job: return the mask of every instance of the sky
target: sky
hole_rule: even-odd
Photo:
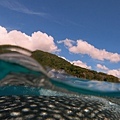
[[[6,44],[17,45],[28,49],[32,51],[37,50],[41,50],[49,52],[57,55],[63,58],[75,65],[100,72],[102,72],[116,76],[120,78],[120,0],[0,0],[0,45]]]

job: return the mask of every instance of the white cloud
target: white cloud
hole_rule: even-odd
[[[120,78],[120,69],[114,69],[112,70],[108,70],[107,74],[113,75],[119,78]]]
[[[73,64],[77,66],[82,67],[87,69],[91,69],[91,66],[89,66],[85,63],[79,60],[75,61],[71,61],[62,56],[58,56],[69,62],[72,64]]]
[[[104,65],[98,64],[97,63],[97,68],[102,70],[106,70],[105,71],[109,69]]]
[[[28,14],[36,15],[40,16],[44,16],[48,14],[41,12],[35,12],[27,8],[23,5],[18,2],[17,0],[15,1],[10,2],[12,1],[10,0],[1,0],[0,3],[0,5],[9,9],[12,10],[23,13]]]
[[[102,60],[102,61],[105,60],[109,60],[111,62],[120,62],[120,54],[116,53],[109,52],[104,49],[98,49],[94,47],[94,46],[90,44],[85,41],[81,40],[77,40],[76,44],[78,45],[73,45],[73,41],[71,40],[66,39],[64,40],[63,40],[57,43],[61,43],[63,42],[68,48],[70,52],[77,54],[86,54],[95,59]]]
[[[59,43],[64,43],[64,45],[68,47],[72,47],[74,45],[71,43],[75,43],[75,41],[67,39],[65,40],[61,40],[56,42]]]
[[[38,50],[36,49],[45,51],[50,52],[55,52],[60,51],[57,47],[54,42],[54,38],[53,37],[48,35],[45,33],[40,32],[40,31],[32,33],[32,35],[31,36],[27,35],[26,34],[21,32],[22,31],[13,30],[9,32],[6,29],[6,28],[0,26],[0,45],[6,44],[17,45],[28,49],[32,51],[36,50]]]
[[[116,76],[116,77],[120,78],[120,69],[113,69],[111,70],[107,67],[105,65],[97,64],[96,68],[97,66],[97,68],[102,70],[104,72],[110,75]]]
[[[91,69],[91,66],[87,66],[87,64],[82,62],[83,61],[78,60],[76,61],[72,61],[71,63],[77,66],[89,69]]]

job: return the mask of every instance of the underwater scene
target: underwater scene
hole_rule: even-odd
[[[75,77],[67,74],[58,70],[58,71],[54,69],[50,68],[46,70],[34,59],[26,55],[18,53],[5,53],[0,55],[0,120],[39,120],[120,120],[120,83],[115,83],[104,81],[90,80],[86,80]]]

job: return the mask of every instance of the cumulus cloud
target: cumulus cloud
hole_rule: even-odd
[[[64,45],[68,47],[72,47],[74,45],[71,43],[75,43],[75,41],[67,39],[65,40],[61,40],[56,42],[59,43],[64,43]]]
[[[89,66],[85,63],[79,60],[75,61],[72,61],[71,63],[77,66],[89,69],[91,69],[91,66]]]
[[[71,63],[71,64],[75,64],[73,65],[81,67],[88,69],[91,69],[91,66],[89,66],[85,63],[79,60],[75,61],[71,61],[62,56],[58,56],[65,60]]]
[[[27,35],[26,34],[21,32],[22,31],[13,30],[9,32],[6,29],[6,28],[0,26],[0,45],[7,44],[15,45],[23,47],[28,49],[32,51],[37,50],[41,50],[49,52],[55,52],[60,51],[57,47],[54,42],[54,38],[53,37],[48,35],[45,33],[39,31],[37,32],[32,33],[32,35],[31,36]]]
[[[97,68],[102,70],[106,70],[105,71],[109,69],[104,65],[98,64],[97,63]]]
[[[77,40],[76,45],[74,45],[72,44],[76,41],[66,39],[64,40],[63,40],[57,43],[64,43],[68,48],[70,52],[77,54],[86,54],[90,56],[90,57],[95,59],[102,60],[102,61],[105,60],[109,60],[111,62],[120,62],[120,54],[116,53],[109,52],[104,49],[100,49],[96,48],[92,45],[88,43],[85,41],[81,40]]]
[[[105,65],[97,64],[96,67],[104,72],[105,72],[110,75],[116,76],[116,77],[120,78],[120,69],[113,69],[111,70],[107,67]]]
[[[117,77],[120,78],[120,69],[114,69],[112,70],[108,70],[107,73],[109,74]]]

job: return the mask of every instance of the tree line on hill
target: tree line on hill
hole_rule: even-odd
[[[67,73],[74,76],[85,79],[94,80],[104,81],[113,82],[119,82],[119,79],[116,77],[112,75],[108,75],[104,73],[100,72],[97,72],[93,70],[88,70],[88,69],[77,66],[76,66],[73,64],[72,64],[69,62],[61,58],[56,55],[48,53],[49,52],[45,52],[38,50],[32,52],[32,56],[30,57],[32,57],[38,61],[41,65],[45,67],[48,66],[57,70],[63,70]]]
[[[48,53],[49,52],[44,52],[40,50],[37,50],[32,52],[24,48],[19,47],[17,46],[5,45],[1,45],[0,48],[0,53],[3,53],[10,52],[10,50],[5,48],[10,48],[12,47],[22,49],[32,53],[31,56],[33,58],[41,64],[44,68],[48,67],[53,68],[57,70],[63,70],[67,73],[71,75],[75,76],[79,78],[93,80],[105,81],[112,82],[120,82],[118,78],[112,75],[108,75],[104,73],[95,71],[93,70],[88,70],[88,69],[77,66],[76,66],[73,64],[72,64],[64,59],[61,58],[54,54]]]

